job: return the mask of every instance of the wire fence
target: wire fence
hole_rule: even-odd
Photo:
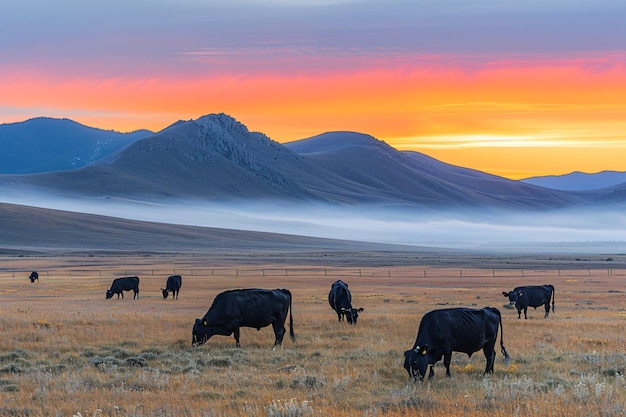
[[[395,278],[477,278],[491,277],[495,278],[572,277],[626,276],[626,269],[548,269],[544,270],[530,269],[489,269],[467,268],[415,268],[408,267],[386,268],[382,267],[362,268],[338,267],[311,267],[307,268],[198,268],[118,269],[76,269],[60,268],[41,270],[37,271],[40,277],[60,276],[73,277],[155,276],[162,276],[177,275],[200,277],[311,277],[350,277]],[[28,277],[32,270],[0,270],[0,278]]]

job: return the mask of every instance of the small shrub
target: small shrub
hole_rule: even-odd
[[[274,400],[271,405],[265,407],[265,412],[268,417],[298,417],[311,416],[315,415],[314,409],[310,405],[309,401],[302,401],[301,403],[295,399],[291,399],[287,401]]]
[[[126,358],[125,362],[128,366],[135,367],[143,367],[147,366],[147,361],[142,357],[128,357],[130,358]]]

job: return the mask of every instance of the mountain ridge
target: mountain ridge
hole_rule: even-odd
[[[122,148],[139,139],[152,133],[147,130],[137,130],[133,132],[123,133],[110,130],[104,130],[86,126],[66,118],[37,117],[21,122],[9,124],[0,124],[0,174],[25,174],[76,169],[90,164]]]
[[[519,181],[548,188],[565,191],[589,191],[618,186],[626,183],[626,172],[607,170],[595,173],[586,173],[578,171],[562,175],[551,175],[526,178]]]
[[[54,193],[95,197],[113,196],[151,200],[196,198],[222,202],[243,200],[321,202],[333,205],[368,206],[436,211],[447,208],[459,208],[473,210],[557,210],[592,201],[604,201],[599,194],[559,191],[444,163],[421,153],[410,151],[400,151],[369,135],[355,132],[331,132],[283,144],[274,141],[263,133],[250,131],[246,126],[229,115],[220,113],[206,115],[194,120],[180,120],[160,131],[138,138],[92,163],[75,169],[35,173],[27,175],[0,175],[0,184],[5,190],[20,187],[49,190]]]

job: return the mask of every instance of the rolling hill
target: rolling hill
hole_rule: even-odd
[[[77,169],[15,176],[0,175],[0,184],[4,189],[19,188],[32,188],[69,196],[111,196],[154,201],[160,199],[208,199],[212,201],[306,201],[355,206],[372,205],[389,208],[417,208],[436,211],[445,208],[484,209],[551,210],[575,205],[580,201],[579,197],[570,193],[555,191],[445,164],[415,152],[401,152],[368,135],[346,132],[335,132],[282,145],[257,132],[252,132],[233,118],[224,114],[213,114],[194,120],[177,122],[162,131],[143,138],[89,165]]]
[[[339,177],[362,185],[368,194],[378,196],[381,201],[402,201],[408,204],[417,204],[434,207],[477,208],[502,208],[527,210],[540,209],[554,209],[572,205],[579,201],[577,197],[569,194],[521,183],[481,172],[446,164],[417,152],[401,152],[368,135],[351,132],[332,132],[285,144],[290,149]]]
[[[591,174],[590,173],[574,172],[569,174],[557,176],[544,176],[527,178],[520,181],[525,183],[537,185],[545,188],[549,188],[557,190],[570,191],[578,191],[595,190],[617,186],[621,184],[626,184],[626,172],[608,171],[604,171]]]
[[[24,122],[0,125],[0,174],[22,174],[75,169],[92,163],[114,152],[127,146],[137,140],[150,134],[146,129],[130,133],[121,133],[88,127],[67,119],[42,118],[29,119]]]

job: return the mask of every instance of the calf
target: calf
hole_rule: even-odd
[[[117,278],[113,280],[111,287],[106,293],[106,299],[110,299],[116,293],[119,300],[121,294],[122,299],[124,298],[123,291],[128,291],[132,290],[134,293],[134,299],[138,298],[139,288],[139,278],[135,276],[133,277],[129,277]]]
[[[36,271],[32,271],[29,277],[29,278],[32,284],[36,280],[38,281],[39,276],[37,272]]]
[[[358,313],[365,310],[362,308],[353,308],[351,302],[351,294],[348,288],[348,285],[341,280],[337,280],[331,285],[331,289],[328,295],[328,300],[331,307],[336,313],[340,322],[345,315],[346,321],[350,324],[357,324]]]
[[[173,275],[168,277],[166,284],[166,288],[161,288],[163,299],[167,299],[169,292],[173,293],[172,294],[172,299],[178,299],[178,294],[182,284],[182,279],[180,275]]]
[[[521,318],[521,312],[523,309],[525,318],[527,320],[527,310],[529,306],[536,308],[542,305],[545,305],[545,311],[544,318],[548,317],[550,310],[550,302],[552,299],[552,311],[554,314],[554,300],[555,290],[553,285],[548,284],[540,286],[527,286],[517,287],[508,292],[502,292],[503,296],[509,299],[510,305],[514,305],[518,312],[518,319]]]

